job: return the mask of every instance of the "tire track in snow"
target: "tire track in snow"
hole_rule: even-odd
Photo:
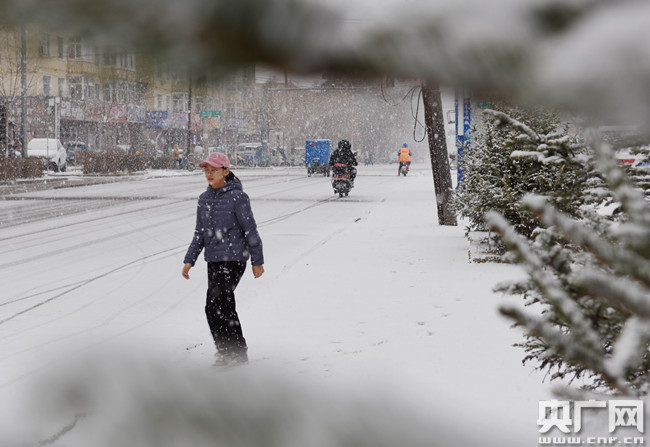
[[[6,318],[0,320],[0,325],[12,320],[17,317],[53,301],[58,299],[95,281],[106,277],[127,267],[164,253],[172,254],[183,251],[187,247],[187,243],[179,246],[169,248],[153,254],[140,257],[127,263],[95,276],[83,281],[76,281],[67,289],[53,296],[43,300],[17,312]],[[263,221],[258,224],[259,227],[265,227],[280,222],[313,208],[337,199],[339,198],[327,198],[308,205],[298,210],[294,211]],[[45,254],[32,257],[16,262],[0,265],[0,269],[10,267],[36,259],[40,259],[45,255],[54,255],[60,253],[59,249]],[[96,242],[109,240],[124,234],[130,234],[133,230],[115,235],[101,239]],[[88,243],[80,244],[75,248],[87,247]],[[169,223],[178,220],[177,217],[162,223]],[[46,292],[42,292],[33,296],[41,295]],[[53,290],[60,290],[61,287]],[[15,303],[20,300],[14,300]]]
[[[170,198],[163,196],[157,196],[135,197],[136,198],[113,196],[115,197],[75,197],[53,198],[39,197],[29,198],[26,200],[39,200],[76,201],[83,200],[85,204],[96,202],[104,204],[106,206],[91,208],[90,211],[101,210],[111,206],[125,206],[139,201],[162,200]],[[100,216],[87,219],[79,220],[72,223],[59,225],[47,228],[15,235],[8,237],[0,238],[0,242],[28,237],[33,240],[36,238],[50,238],[46,233],[71,227],[86,226],[90,223],[100,222],[99,223],[105,222],[106,216]],[[116,217],[145,211],[162,207],[172,206],[189,201],[196,201],[198,197],[198,193],[196,197],[180,198],[174,198],[171,202],[144,207],[113,214],[109,217]],[[53,216],[52,209],[48,209],[48,214],[38,218],[27,219],[8,225],[4,224],[0,224],[0,228],[5,228],[22,224],[47,220]],[[251,200],[257,200],[266,198],[283,192],[300,189],[301,185],[290,185],[290,187],[258,196],[252,197]],[[267,188],[268,184],[261,185],[250,185],[247,189]],[[291,178],[284,183],[304,180],[302,178]],[[86,207],[78,209],[76,213],[82,213],[90,210]],[[46,205],[38,208],[40,214]],[[10,200],[24,200],[21,198],[7,199]],[[255,177],[257,178],[266,179],[266,177]],[[69,213],[65,215],[76,214],[74,213]],[[7,252],[0,252],[1,255]],[[115,203],[110,203],[111,199]]]
[[[328,235],[284,265],[281,271],[282,275],[286,273],[296,264],[302,259],[308,256],[315,250],[324,245],[337,235],[343,232],[348,227],[345,225],[340,228],[328,234]],[[374,202],[376,205],[370,208],[365,211],[366,214],[370,214],[375,207],[387,201],[389,197],[400,192],[399,191],[395,191],[385,196],[381,200]],[[360,200],[346,200],[347,198],[341,199],[346,203],[360,203],[366,201]],[[341,198],[335,197],[321,201],[323,202],[337,200]],[[357,218],[354,222],[358,222],[362,218]]]
[[[332,232],[322,239],[297,256],[295,258],[284,265],[281,271],[281,274],[286,274],[294,265],[307,256],[315,250],[324,245],[337,235],[343,232],[347,228],[344,226]]]
[[[80,282],[64,291],[17,312],[10,316],[0,320],[0,324],[3,324],[19,316],[68,294],[73,291],[98,280],[104,278],[125,268],[145,260],[183,248],[184,246],[169,248],[156,253],[150,254],[128,262],[89,279]]]
[[[42,234],[54,230],[58,230],[56,242],[61,242],[62,239],[69,238],[73,239],[77,237],[79,230],[76,223],[69,225],[64,225],[21,235],[19,238],[28,237],[28,240],[21,243],[12,237],[8,238],[0,239],[0,241],[9,240],[12,244],[6,246],[10,249],[0,252],[0,256],[14,252],[41,246],[44,240],[47,243],[52,242],[52,234]],[[105,228],[109,220],[119,220],[119,218],[129,214],[138,213],[146,213],[149,209],[161,210],[161,208],[173,207],[180,204],[184,203],[184,201],[177,201],[179,202],[165,203],[151,206],[95,218],[86,220],[79,223],[84,225],[83,229],[87,232],[96,228]],[[178,211],[173,208],[169,208],[155,217],[159,218],[171,214],[177,216]],[[145,218],[148,215],[144,214]]]
[[[46,233],[71,227],[84,226],[90,223],[100,222],[105,222],[108,216],[99,216],[91,218],[80,220],[71,223],[59,225],[33,231],[17,234],[2,238],[0,238],[0,242],[27,237],[32,238],[35,236],[49,237]],[[171,206],[188,201],[189,199],[175,199],[173,202],[163,203],[116,213],[110,215],[111,218],[145,211],[152,209],[158,209],[161,207]],[[114,206],[134,204],[134,201],[128,199],[119,203],[113,204]],[[53,216],[47,216],[39,220],[30,221],[29,223],[45,220]],[[85,212],[85,209],[78,212]]]
[[[42,370],[49,369],[57,363],[66,363],[70,358],[97,347],[109,341],[132,332],[149,324],[168,314],[181,304],[183,299],[173,303],[169,306],[158,313],[134,326],[125,329],[119,332],[112,334],[81,348],[65,357],[60,358],[45,365],[40,366],[22,374],[6,382],[0,384],[0,389],[5,388],[17,382],[33,375]],[[94,327],[85,329],[74,334],[70,334],[64,338],[69,338],[80,335],[93,330],[106,323],[103,323]],[[155,291],[139,301],[144,301],[154,295],[158,291]],[[22,351],[24,353],[39,348],[39,345]],[[51,342],[61,341],[63,339],[58,339]]]
[[[135,229],[131,228],[125,231],[100,238],[93,239],[92,241],[87,241],[66,247],[67,251],[83,248],[109,241],[121,237],[133,234],[134,230]],[[61,250],[59,249],[55,249],[48,252],[44,252],[18,260],[3,264],[0,264],[0,270],[24,264],[35,260],[39,260],[60,254]],[[179,221],[179,216],[174,216],[174,217],[158,223],[159,225],[163,225],[174,222]],[[195,211],[190,214],[185,215],[181,217],[190,217],[195,215]]]

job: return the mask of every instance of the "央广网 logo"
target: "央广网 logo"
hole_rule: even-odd
[[[597,411],[608,411],[608,426],[609,434],[614,433],[618,427],[632,427],[642,434],[644,433],[644,402],[640,400],[611,400],[605,401],[599,400],[577,401],[550,400],[539,402],[539,418],[537,422],[540,433],[545,434],[554,428],[565,434],[573,433],[578,434],[583,427],[584,409],[593,409]],[[620,439],[616,437],[590,437],[583,439],[579,437],[539,437],[539,444],[644,444],[646,440],[642,437],[626,437]]]

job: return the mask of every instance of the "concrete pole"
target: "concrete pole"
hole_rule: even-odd
[[[192,142],[191,133],[191,127],[192,119],[191,121],[192,113],[192,71],[188,70],[189,85],[188,92],[189,97],[188,100],[188,104],[189,110],[188,114],[187,135],[187,145],[186,156],[189,156],[191,152],[191,146]]]
[[[26,133],[27,111],[27,85],[26,66],[27,62],[26,47],[26,26],[23,22],[21,25],[21,124],[20,129],[22,148],[22,157],[27,158],[27,137]]]
[[[439,225],[457,226],[457,222],[455,214],[451,208],[452,183],[446,141],[446,136],[440,91],[439,86],[428,83],[423,83],[422,87],[424,110],[434,182]]]

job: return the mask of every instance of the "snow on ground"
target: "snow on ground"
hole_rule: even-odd
[[[237,171],[250,198],[264,244],[266,275],[255,281],[249,268],[236,292],[239,313],[249,348],[250,365],[220,374],[209,371],[214,353],[203,311],[207,269],[201,258],[186,281],[181,276],[182,259],[193,232],[196,199],[206,186],[201,174],[130,179],[115,183],[14,194],[11,200],[0,201],[0,284],[0,419],[8,424],[0,433],[15,437],[27,433],[43,440],[71,422],[67,415],[53,417],[34,434],[33,418],[19,419],[18,402],[28,413],[39,400],[33,390],[58,390],[48,382],[64,364],[83,376],[84,368],[74,368],[82,353],[117,347],[130,357],[154,357],[161,376],[186,373],[201,391],[206,376],[256,394],[252,404],[257,408],[266,399],[261,389],[287,390],[289,404],[275,402],[279,411],[301,396],[316,405],[332,399],[345,415],[346,396],[358,396],[370,409],[405,408],[420,418],[422,445],[431,445],[431,432],[487,441],[506,430],[512,445],[536,445],[538,401],[552,398],[549,385],[542,383],[543,375],[521,365],[522,351],[511,346],[522,337],[497,312],[498,304],[506,300],[490,291],[496,283],[522,274],[516,265],[468,263],[468,244],[462,223],[457,227],[438,227],[430,166],[413,166],[408,178],[396,176],[397,165],[360,167],[356,185],[347,199],[333,195],[327,177],[307,177],[303,168],[250,169]],[[82,445],[102,430],[90,415],[52,445]],[[385,415],[371,418],[380,434],[396,421]],[[158,393],[165,394],[184,380],[160,379]],[[121,388],[142,390],[142,383],[135,379]],[[405,431],[414,420],[400,421]],[[102,383],[101,377],[92,376],[91,383]],[[147,390],[157,382],[147,381]]]

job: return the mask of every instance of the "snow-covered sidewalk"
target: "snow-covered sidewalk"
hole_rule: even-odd
[[[375,168],[374,173],[386,176],[382,200],[361,209],[357,216],[326,239],[314,241],[314,245],[273,275],[273,281],[254,283],[255,291],[240,293],[256,297],[243,300],[241,306],[252,356],[270,357],[265,362],[284,371],[306,376],[317,383],[335,382],[354,387],[373,383],[391,395],[411,395],[413,401],[437,406],[456,405],[459,414],[466,414],[474,427],[480,419],[490,433],[490,427],[517,427],[530,434],[529,442],[536,442],[538,401],[551,398],[550,385],[542,383],[543,375],[521,365],[523,351],[512,346],[522,337],[496,309],[507,299],[490,291],[497,282],[523,275],[518,267],[504,264],[468,263],[468,243],[462,221],[458,227],[440,227],[437,222],[433,183],[430,167],[416,167],[407,178],[392,177],[394,167]],[[360,168],[359,187],[350,195],[351,202],[363,195],[364,170]],[[251,364],[251,369],[263,365],[262,361]],[[282,247],[271,247],[270,252],[282,251]]]

